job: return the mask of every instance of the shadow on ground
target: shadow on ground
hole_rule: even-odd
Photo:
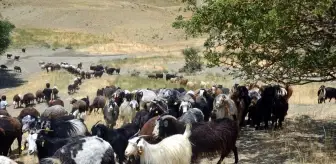
[[[22,80],[17,73],[16,73],[12,70],[5,70],[1,69],[0,72],[0,89],[8,88],[12,88],[17,87],[24,84],[27,81]]]
[[[293,119],[287,119],[282,130],[277,130],[275,131],[271,130],[267,131],[263,130],[259,131],[254,131],[254,129],[248,128],[243,129],[241,137],[239,140],[238,153],[239,151],[239,163],[257,163],[262,164],[285,163],[336,163],[336,132],[335,134],[336,126],[336,120],[316,120],[308,116],[301,116]]]

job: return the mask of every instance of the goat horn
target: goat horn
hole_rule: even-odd
[[[100,122],[102,121],[100,120],[96,122],[93,126],[95,126]]]
[[[141,138],[146,137],[150,137],[152,135],[140,135],[139,137]]]
[[[131,138],[135,137],[136,136],[140,133],[140,128],[137,133],[134,134]]]
[[[165,115],[161,117],[161,119],[170,118],[175,119],[173,120],[178,120],[176,118],[171,115]]]

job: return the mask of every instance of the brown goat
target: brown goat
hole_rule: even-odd
[[[19,154],[21,154],[21,146],[22,136],[22,132],[21,128],[22,126],[19,120],[15,118],[6,116],[2,116],[1,118],[0,116],[0,139],[2,143],[2,148],[0,154],[7,156],[11,146],[15,139],[16,138],[17,138],[18,144]]]
[[[0,115],[11,117],[11,115],[6,111],[8,110],[0,110]]]
[[[34,104],[35,97],[33,93],[28,93],[24,95],[21,101],[21,104],[25,104],[25,107],[28,107],[28,105]]]
[[[22,110],[17,118],[21,120],[23,118],[28,115],[33,116],[37,118],[40,117],[40,113],[34,108],[30,107],[26,107],[28,108],[25,108]]]
[[[287,94],[285,98],[287,102],[289,101],[290,97],[291,97],[293,92],[293,88],[289,85],[286,85],[285,88],[287,92]]]
[[[43,101],[44,100],[44,96],[46,95],[44,95],[42,90],[37,90],[35,94],[35,96],[37,103],[39,103]]]
[[[98,113],[100,112],[98,112],[100,107],[103,111],[104,106],[105,108],[106,101],[104,96],[99,96],[95,97],[95,98],[92,103],[89,107],[89,111],[90,115],[92,111],[94,108],[98,109],[94,111]]]
[[[87,103],[85,101],[81,100],[72,99],[70,102],[71,105],[72,103],[72,109],[71,113],[72,113],[77,110],[80,112],[78,113],[81,113],[87,111],[88,109]]]
[[[14,108],[15,110],[15,105],[17,107],[21,107],[22,103],[21,105],[21,98],[19,94],[15,94],[17,95],[14,95],[13,100]]]
[[[48,106],[50,107],[56,105],[60,105],[64,107],[64,102],[60,99],[54,99],[56,100],[51,100],[48,102]]]
[[[182,80],[181,78],[179,82],[180,84],[181,85],[186,86],[188,82],[188,79],[186,79],[182,78]]]

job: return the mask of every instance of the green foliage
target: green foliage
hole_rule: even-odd
[[[200,7],[196,5],[196,0],[185,0],[187,3],[187,9],[193,12],[192,18],[188,19],[178,16],[172,26],[179,29],[184,29],[187,35],[194,37],[206,34],[207,38],[204,44],[206,49],[204,53],[207,60],[210,66],[229,65],[233,70],[235,76],[247,80],[269,82],[277,82],[285,84],[304,84],[312,82],[331,81],[336,79],[336,57],[335,53],[336,35],[336,26],[334,25],[336,20],[336,0],[294,0],[290,1],[286,0],[261,0],[257,1],[245,0],[204,0],[204,5]]]
[[[199,55],[199,50],[198,50],[194,48],[187,48],[183,50],[182,53],[184,55],[185,61],[185,66],[178,71],[183,72],[192,73],[197,71],[201,71],[202,67],[201,57]]]
[[[0,20],[0,55],[4,53],[10,44],[11,42],[10,36],[11,32],[15,27],[15,26],[8,21],[4,20]]]

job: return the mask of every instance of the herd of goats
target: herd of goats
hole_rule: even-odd
[[[183,88],[140,89],[132,91],[115,86],[107,86],[97,90],[95,97],[91,103],[88,96],[78,99],[71,99],[72,108],[69,113],[64,107],[64,103],[58,95],[57,87],[52,88],[52,99],[47,103],[48,107],[41,113],[33,107],[34,101],[41,102],[45,100],[42,90],[37,91],[35,95],[31,93],[14,96],[13,101],[17,107],[24,106],[18,117],[13,117],[5,110],[0,110],[0,161],[15,162],[5,156],[11,155],[11,144],[17,139],[19,153],[27,148],[29,155],[37,154],[40,164],[60,163],[65,164],[105,164],[124,163],[131,164],[135,163],[148,164],[182,164],[199,163],[202,158],[213,158],[219,156],[218,164],[222,162],[232,151],[234,155],[234,161],[238,164],[238,152],[236,144],[241,128],[247,126],[257,130],[268,129],[270,121],[273,129],[281,128],[289,107],[288,102],[293,92],[292,86],[268,85],[261,86],[255,85],[247,86],[236,84],[231,88],[226,88],[220,85],[192,90],[187,90]],[[115,71],[119,74],[120,68],[110,68],[99,65],[90,67],[91,72],[81,71],[82,63],[78,64],[77,67],[64,63],[58,64],[46,63],[39,63],[42,68],[51,71],[63,68],[69,72],[78,76],[68,88],[69,95],[81,84],[83,79],[93,76],[100,78],[103,72],[111,74]],[[336,98],[336,88],[321,86],[318,91],[318,102],[321,103],[328,99]],[[99,114],[101,110],[104,116],[105,124],[99,121],[92,126],[90,133],[85,123],[86,115]],[[22,145],[22,134],[28,132],[28,136]],[[116,128],[118,118],[123,123],[120,127]],[[148,78],[161,78],[160,74]],[[177,78],[169,74],[170,79]]]

